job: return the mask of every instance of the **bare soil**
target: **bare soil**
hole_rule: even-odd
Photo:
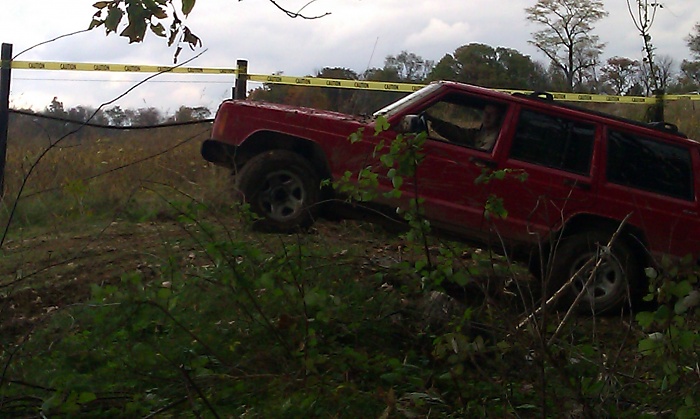
[[[0,333],[20,335],[28,332],[38,322],[54,311],[90,299],[92,285],[117,284],[124,274],[138,273],[146,278],[156,277],[164,264],[174,260],[183,269],[210,264],[202,247],[200,226],[194,223],[187,225],[166,216],[149,222],[108,221],[89,223],[68,223],[62,226],[52,226],[49,231],[19,232],[6,242],[1,250],[0,277]],[[368,255],[357,262],[365,267],[372,264],[387,265],[401,257],[401,240],[395,236],[391,237],[368,223],[322,221],[316,224],[306,237],[324,248],[337,247],[339,252],[359,252]],[[235,234],[238,239],[265,242],[275,241],[275,236],[257,234],[240,227],[234,218],[224,220],[218,219],[212,222],[219,226],[218,234]]]

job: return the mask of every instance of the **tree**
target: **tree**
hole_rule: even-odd
[[[504,72],[504,79],[498,82],[498,87],[517,89],[540,90],[546,90],[548,85],[546,72],[542,64],[534,61],[528,56],[522,54],[516,50],[499,46],[496,50],[497,60],[502,67]]]
[[[683,60],[680,67],[682,72],[679,82],[682,90],[690,91],[691,90],[697,91],[700,86],[700,23],[696,23],[692,32],[685,39],[687,45],[690,50],[694,60]]]
[[[137,110],[132,122],[134,125],[141,126],[150,126],[157,125],[163,122],[164,119],[161,113],[157,108],[153,107],[149,107],[147,108],[141,108]]]
[[[117,126],[127,126],[131,124],[131,121],[127,112],[117,105],[111,108],[104,110],[104,114],[108,119],[110,125]]]
[[[532,61],[529,56],[524,55],[513,49],[500,47],[494,48],[486,44],[472,43],[458,48],[453,55],[447,54],[438,62],[429,76],[429,80],[452,80],[494,88],[532,89],[537,90],[546,88],[546,73],[541,65]]]
[[[607,91],[615,95],[624,95],[629,93],[636,83],[639,73],[639,62],[628,58],[616,56],[608,59],[606,65],[601,69],[602,75],[601,79]]]
[[[63,102],[59,101],[57,97],[54,97],[51,102],[46,108],[44,112],[47,115],[60,118],[67,118],[67,113],[64,108]]]
[[[429,76],[429,80],[452,80],[456,81],[456,76],[459,72],[460,66],[459,64],[451,54],[445,54],[438,62]]]
[[[184,44],[194,48],[201,45],[201,40],[182,21],[194,10],[196,0],[127,0],[109,0],[107,1],[98,1],[93,5],[97,10],[89,27],[91,29],[104,26],[107,35],[119,31],[120,36],[128,37],[130,43],[138,43],[143,41],[148,31],[160,37],[166,38],[169,46],[176,44],[175,61]],[[271,4],[291,18],[316,19],[328,15],[328,12],[320,15],[308,16],[303,13],[304,8],[316,0],[311,0],[298,11],[294,12],[280,5],[277,0],[267,0]],[[172,10],[172,15],[169,15],[168,9]],[[176,7],[177,3],[181,7]]]
[[[544,26],[542,30],[532,33],[533,39],[530,43],[534,45],[548,57],[552,63],[564,76],[569,90],[573,91],[576,80],[583,80],[585,72],[594,67],[604,47],[599,41],[599,37],[591,33],[595,23],[609,14],[604,9],[602,1],[596,0],[540,0],[533,6],[525,9],[528,20]]]
[[[689,34],[685,39],[686,43],[690,50],[696,60],[700,60],[700,23],[696,23],[694,27],[694,33]]]
[[[498,57],[495,49],[488,45],[476,43],[474,43],[459,47],[455,52],[454,57],[459,64],[458,81],[489,87],[498,87],[497,82],[503,75],[504,70],[498,61]]]
[[[692,91],[696,91],[700,86],[700,61],[694,61],[684,60],[681,64],[681,76],[680,83],[683,87],[682,86],[682,90]]]
[[[203,120],[208,118],[211,116],[211,112],[208,108],[204,107],[189,107],[183,105],[176,111],[174,115],[169,118],[169,122],[187,122]]]
[[[644,46],[643,45],[644,56],[642,70],[650,78],[642,83],[648,86],[647,91],[651,90],[651,93],[661,92],[663,88],[659,73],[660,69],[656,67],[657,60],[654,55],[655,49],[652,43],[651,28],[654,22],[657,10],[664,7],[662,4],[656,1],[642,0],[635,0],[636,7],[632,7],[631,0],[627,0],[628,10],[633,21],[643,40]]]
[[[434,67],[434,62],[430,60],[425,60],[414,53],[410,53],[404,50],[396,56],[387,56],[385,60],[384,70],[395,73],[398,77],[399,81],[403,82],[414,83],[422,82],[428,75]]]

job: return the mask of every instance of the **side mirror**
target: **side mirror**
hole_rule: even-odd
[[[427,127],[424,118],[418,115],[405,115],[401,120],[396,129],[397,133],[417,133],[422,132],[427,130]]]

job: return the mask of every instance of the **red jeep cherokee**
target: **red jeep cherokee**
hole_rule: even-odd
[[[377,162],[373,152],[379,141],[391,142],[399,132],[428,132],[423,158],[413,182],[407,180],[401,189],[418,192],[425,199],[424,211],[433,226],[479,242],[494,244],[508,252],[535,255],[547,261],[548,289],[551,293],[579,272],[560,300],[567,305],[583,290],[582,305],[597,312],[620,308],[629,297],[637,298],[646,291],[644,270],[659,255],[700,257],[700,223],[695,172],[700,165],[699,144],[681,134],[670,124],[646,124],[556,103],[547,95],[511,95],[479,87],[451,82],[436,82],[376,112],[373,117],[360,117],[318,110],[248,101],[225,101],[219,108],[210,139],[204,142],[201,155],[208,161],[233,168],[236,173],[236,185],[253,211],[261,216],[261,228],[285,232],[312,223],[329,191],[318,187],[322,179],[338,180],[348,171],[355,173]],[[524,182],[511,176],[484,184],[474,182],[485,170],[511,169],[528,174]],[[506,218],[485,217],[485,203],[490,196],[501,197],[508,214]],[[375,135],[377,116],[385,117],[391,128]],[[362,141],[350,143],[349,136],[364,127]],[[592,281],[586,283],[596,259],[602,259]],[[380,189],[391,190],[390,178],[380,178]],[[400,202],[380,197],[380,204],[398,206]],[[621,231],[609,250],[606,245],[621,225]]]

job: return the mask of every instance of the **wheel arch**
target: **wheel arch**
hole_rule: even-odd
[[[233,164],[233,170],[236,171],[252,158],[266,151],[278,149],[294,152],[307,160],[318,174],[321,180],[328,179],[332,179],[332,175],[329,162],[322,148],[317,142],[304,138],[275,131],[264,130],[266,131],[257,131],[244,140],[237,149]],[[328,187],[324,187],[321,192],[323,200],[332,198],[333,194],[332,188]]]
[[[585,231],[598,230],[612,235],[619,228],[621,221],[590,214],[578,214],[568,220],[560,231],[553,235],[553,239],[558,239],[574,235]],[[642,229],[627,222],[622,228],[621,232],[619,237],[627,242],[644,263],[650,262],[651,258],[648,249],[648,243],[645,235]]]

